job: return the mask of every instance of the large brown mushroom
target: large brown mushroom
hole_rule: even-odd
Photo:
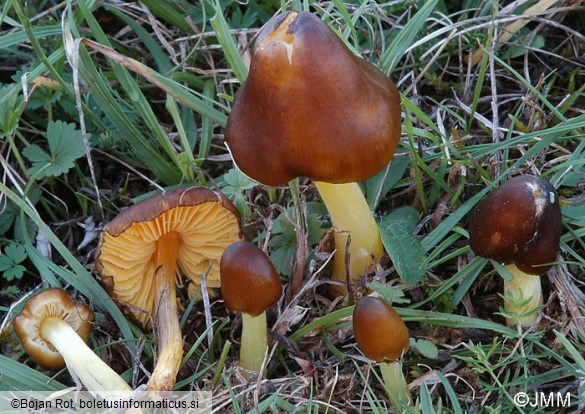
[[[248,176],[266,185],[279,185],[299,176],[305,176],[313,179],[336,227],[336,255],[334,261],[333,278],[346,281],[345,255],[347,238],[351,234],[349,275],[350,281],[372,270],[372,265],[383,256],[384,251],[377,225],[361,190],[356,182],[368,179],[383,169],[392,158],[401,136],[400,96],[392,81],[371,64],[355,56],[332,30],[316,16],[305,12],[289,12],[272,18],[259,33],[253,53],[248,77],[236,94],[225,132],[225,141],[237,166]]]
[[[277,302],[281,296],[282,288],[278,274],[273,264],[263,251],[253,244],[245,241],[239,241],[229,246],[224,252],[221,259],[220,267],[222,283],[221,290],[226,307],[233,312],[241,311],[242,315],[242,336],[240,352],[240,367],[247,371],[254,372],[260,372],[267,348],[267,333],[266,310]]]
[[[178,188],[145,200],[123,211],[104,228],[96,258],[96,267],[111,295],[137,320],[146,328],[154,321],[158,338],[158,360],[148,384],[149,390],[164,391],[172,390],[182,357],[183,343],[179,322],[176,292],[176,279],[182,274],[195,284],[199,283],[201,274],[207,274],[207,285],[212,288],[220,288],[219,264],[222,253],[226,247],[241,238],[239,213],[234,205],[222,194],[202,187],[193,187],[185,189]],[[196,290],[190,289],[190,295]]]
[[[355,306],[353,316],[353,328],[356,341],[365,356],[372,360],[379,362],[384,382],[389,394],[391,403],[398,409],[412,402],[412,397],[407,387],[405,378],[402,371],[402,357],[409,347],[409,334],[406,326],[401,318],[390,305],[380,298],[368,296],[361,299]]]
[[[511,179],[488,194],[475,208],[470,221],[469,238],[472,250],[480,256],[492,259],[504,264],[512,276],[511,280],[504,279],[504,308],[511,317],[507,318],[507,324],[513,326],[519,322],[522,326],[528,326],[536,321],[538,308],[543,305],[543,299],[540,276],[550,269],[558,253],[562,228],[560,207],[557,193],[553,185],[546,180],[530,175],[523,175]]]
[[[27,352],[34,361],[45,369],[56,370],[66,367],[76,382],[81,382],[93,396],[99,395],[105,398],[113,394],[126,395],[131,391],[131,387],[91,349],[87,345],[94,319],[94,315],[91,309],[85,304],[73,301],[69,295],[64,290],[56,288],[49,288],[33,296],[28,300],[20,314],[14,319],[13,328]]]

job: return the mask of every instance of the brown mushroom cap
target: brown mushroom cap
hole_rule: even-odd
[[[406,326],[401,318],[390,305],[380,298],[368,296],[363,298],[356,304],[353,314],[353,328],[356,341],[365,356],[372,360],[379,362],[393,362],[400,359],[409,347],[409,334]]]
[[[540,266],[544,264],[554,262],[558,253],[562,228],[562,220],[557,192],[549,181],[530,175],[523,175],[511,179],[488,194],[476,207],[471,218],[469,230],[471,248],[477,255],[506,264],[514,263],[520,270],[528,274],[538,275],[546,272],[552,266]]]
[[[175,188],[129,207],[105,226],[96,257],[96,267],[109,291],[138,321],[147,327],[155,311],[155,280],[156,272],[154,261],[158,239],[174,231],[179,237],[179,249],[177,258],[179,270],[197,285],[199,281],[199,276],[209,271],[207,282],[209,287],[216,288],[220,287],[219,270],[219,262],[224,249],[229,245],[241,238],[240,217],[236,207],[222,194],[203,187]],[[190,289],[191,294],[196,290]]]
[[[60,318],[69,324],[86,343],[89,339],[94,319],[94,313],[87,305],[73,301],[69,295],[64,290],[56,288],[49,288],[31,297],[27,302],[22,311],[14,320],[13,325],[16,333],[30,357],[39,365],[46,369],[53,370],[59,370],[65,367],[65,362],[61,354],[48,342],[41,336],[40,332],[42,324],[47,318],[54,317]]]
[[[289,12],[272,18],[260,32],[252,56],[249,76],[236,94],[225,132],[225,140],[238,167],[251,178],[267,185],[279,185],[299,176],[336,184],[360,181],[372,177],[386,166],[393,156],[401,135],[400,97],[395,85],[373,65],[355,56],[329,27],[314,15],[304,12]]]
[[[282,290],[281,283],[275,267],[263,251],[253,244],[245,241],[240,241],[231,245],[225,250],[221,259],[220,267],[222,283],[221,288],[222,295],[227,308],[233,312],[239,311],[256,317],[273,305],[279,300]]]

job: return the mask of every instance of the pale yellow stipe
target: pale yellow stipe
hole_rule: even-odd
[[[249,373],[243,374],[249,379],[255,373],[259,373],[267,350],[267,330],[266,313],[262,312],[261,314],[255,317],[242,312],[242,336],[240,352],[240,367]]]
[[[402,407],[412,405],[412,398],[410,392],[407,387],[406,381],[402,369],[402,361],[397,361],[388,363],[384,362],[380,363],[380,367],[386,388],[387,388],[390,398],[391,404],[400,412],[402,412]]]
[[[77,382],[81,382],[93,396],[103,396],[114,395],[121,398],[131,392],[131,387],[111,368],[97,355],[93,352],[68,323],[57,317],[50,317],[43,322],[40,329],[40,336],[60,352],[72,377]]]
[[[511,274],[513,278],[509,281],[504,280],[504,307],[507,312],[520,315],[525,314],[543,305],[543,297],[540,276],[527,274],[519,269],[514,264],[510,264],[505,267]],[[508,326],[515,326],[519,322],[521,326],[528,327],[535,323],[538,317],[538,312],[533,312],[531,315],[515,318],[507,318],[506,322]],[[527,300],[529,301],[523,306],[516,306]]]
[[[374,264],[384,255],[384,250],[377,224],[358,183],[338,184],[332,184],[321,182],[314,182],[329,212],[333,226],[336,230],[335,237],[336,250],[333,267],[333,279],[345,282],[346,278],[345,261],[347,236],[351,234],[351,242],[349,250],[350,259],[349,272],[349,278],[351,282],[359,277],[372,271]],[[335,290],[341,293],[346,290],[336,286]]]

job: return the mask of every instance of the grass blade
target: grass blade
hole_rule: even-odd
[[[381,59],[380,68],[384,73],[388,74],[394,71],[400,60],[409,48],[416,37],[427,24],[427,19],[437,5],[438,0],[425,1],[423,6],[419,10],[398,33],[387,47]]]

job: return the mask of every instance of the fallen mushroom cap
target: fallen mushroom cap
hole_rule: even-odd
[[[231,245],[224,251],[220,265],[222,284],[221,289],[223,298],[227,308],[232,312],[239,311],[253,316],[257,316],[276,303],[281,296],[282,290],[281,283],[275,267],[263,251],[253,244],[245,241],[240,241]]]
[[[240,216],[235,206],[222,194],[202,187],[174,189],[141,202],[125,210],[104,227],[96,259],[96,267],[109,291],[133,316],[145,326],[149,326],[151,318],[155,313],[155,287],[156,271],[153,260],[159,238],[172,232],[177,232],[179,239],[178,266],[184,275],[190,278],[197,286],[201,274],[208,272],[207,285],[212,288],[220,287],[219,262],[224,249],[230,244],[240,239]],[[190,289],[191,295],[196,289]]]
[[[476,207],[471,218],[469,230],[471,249],[480,256],[493,259],[504,264],[514,263],[519,269],[528,274],[536,275],[545,273],[551,266],[540,266],[555,261],[559,249],[562,221],[558,196],[554,187],[546,180],[530,175],[523,175],[511,179],[491,192]]]
[[[74,302],[64,290],[56,288],[49,288],[33,296],[29,299],[21,312],[14,320],[13,325],[16,333],[30,357],[43,368],[51,370],[60,370],[66,365],[62,355],[48,342],[41,337],[40,331],[43,321],[51,317],[60,318],[69,324],[86,343],[89,339],[94,319],[94,313],[88,306],[82,303]]]
[[[289,12],[272,18],[260,32],[254,49],[248,78],[236,94],[225,132],[225,140],[238,167],[251,178],[267,185],[278,185],[300,176],[331,183],[355,182],[370,178],[384,168],[391,160],[400,139],[400,96],[394,84],[382,73],[371,64],[355,56],[324,22],[307,12]]]
[[[356,341],[365,356],[372,360],[379,362],[393,362],[400,359],[409,347],[409,334],[406,326],[401,318],[388,303],[379,298],[369,296],[361,299],[355,306],[353,316],[353,328]]]

